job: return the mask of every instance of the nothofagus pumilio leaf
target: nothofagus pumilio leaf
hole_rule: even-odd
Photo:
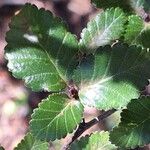
[[[118,127],[115,127],[111,132],[110,136],[110,140],[116,145],[121,148],[131,148],[133,149],[137,147],[138,146],[142,146],[150,143],[150,97],[143,97],[141,98],[132,100],[127,106],[127,108],[123,110],[123,111],[121,114],[121,121]]]
[[[89,136],[83,137],[78,141],[73,144],[72,145],[70,149],[73,150],[78,150],[76,149],[81,150],[117,150],[117,147],[109,141],[109,132],[105,132],[101,131],[102,132],[96,132],[92,134]]]
[[[96,7],[103,9],[105,9],[113,7],[120,7],[125,13],[129,14],[133,14],[138,13],[136,14],[141,14],[142,11],[146,11],[146,12],[150,10],[150,4],[149,0],[92,0],[93,4],[97,6]]]
[[[100,46],[103,46],[108,44],[112,44],[115,40],[120,39],[120,38],[123,34],[126,20],[127,19],[123,11],[119,8],[113,8],[109,9],[105,10],[107,11],[101,12],[95,17],[87,24],[87,28],[84,28],[81,34],[81,38],[79,43],[81,51],[82,51],[86,53],[90,53],[94,51]]]
[[[110,150],[120,148],[125,149],[138,147],[150,143],[149,114],[149,97],[143,98],[139,98],[145,88],[149,84],[150,74],[150,54],[149,50],[150,46],[150,23],[142,17],[141,10],[148,15],[149,9],[148,1],[138,0],[134,1],[130,0],[125,2],[119,0],[109,1],[97,0],[93,0],[98,7],[103,8],[87,25],[82,31],[80,40],[78,41],[76,36],[70,33],[64,22],[62,22],[60,18],[54,17],[52,13],[43,9],[39,9],[34,5],[26,4],[18,14],[14,16],[10,24],[10,29],[7,33],[6,37],[7,45],[5,48],[5,56],[8,61],[8,68],[16,78],[24,80],[26,85],[34,91],[39,91],[43,90],[53,93],[39,103],[31,116],[30,127],[29,133],[16,148],[16,150],[37,149],[48,150],[48,143],[44,142],[52,141],[66,137],[70,132],[73,136],[67,144],[66,148],[86,150],[95,149]],[[102,121],[116,111],[120,112],[122,109],[121,118],[121,123],[110,132],[97,132],[88,137],[87,136],[76,142],[75,140],[82,135],[82,133],[97,123]],[[85,106],[89,106],[104,111],[99,116],[87,122],[83,115]]]
[[[10,25],[10,30],[7,34],[6,40],[8,44],[5,49],[6,51],[6,57],[8,60],[8,67],[15,77],[25,80],[26,85],[31,88],[35,91],[43,90],[50,91],[59,91],[65,88],[69,79],[71,73],[76,64],[76,55],[78,51],[78,44],[77,40],[75,36],[68,32],[64,24],[61,20],[53,16],[50,12],[43,9],[38,10],[37,6],[26,4],[23,8],[19,14],[14,17]]]
[[[126,1],[128,0],[91,0],[94,5],[99,8],[101,8],[105,10],[105,9],[115,7],[113,8],[118,7],[119,7],[125,11],[125,12],[129,13],[130,12],[131,14],[131,8],[129,4],[129,1],[131,0]]]
[[[68,96],[65,94],[54,94],[50,96],[45,100],[44,100],[39,104],[39,108],[35,109],[35,110],[31,117],[32,119],[30,123],[30,128],[32,133],[39,139],[45,140],[48,141],[58,139],[60,139],[64,137],[69,133],[73,132],[73,131],[78,125],[82,120],[83,111],[83,107],[81,103],[79,101],[75,100],[69,100]]]
[[[87,57],[82,59],[78,67],[75,71],[74,80],[78,83],[79,87],[79,97],[82,103],[85,105],[91,106],[100,109],[108,110],[113,108],[118,109],[126,106],[131,99],[140,97],[140,93],[148,83],[148,79],[150,78],[150,54],[147,50],[140,47],[133,46],[129,46],[125,44],[118,43],[112,46],[99,47],[94,54],[87,55]]]
[[[14,150],[48,150],[49,144],[46,142],[41,141],[36,139],[31,133],[28,133],[24,138],[17,146],[17,147],[14,148]]]
[[[150,48],[150,41],[149,43],[150,37],[149,39],[150,35],[150,23],[144,22],[144,21],[141,17],[136,15],[131,15],[133,16],[129,16],[128,21],[128,23],[125,34],[124,37],[125,35],[125,42],[127,42],[129,44],[134,45],[134,44],[142,46],[144,48]]]

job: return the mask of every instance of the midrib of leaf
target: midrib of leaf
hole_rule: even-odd
[[[132,41],[131,43],[132,45],[136,44],[136,42],[140,36],[141,36],[144,31],[149,30],[149,25],[150,27],[149,23],[143,22],[143,19],[142,22],[142,26],[143,26],[141,30],[135,37]],[[136,15],[135,17],[137,17]],[[131,17],[132,17],[132,16],[131,15]],[[130,17],[130,19],[131,19],[131,18]]]
[[[66,33],[62,42],[62,44],[59,49],[57,55],[58,58],[58,55],[63,45],[64,44],[67,37],[69,33],[70,32],[66,32]],[[77,53],[75,53],[74,56],[73,55],[71,59],[70,57],[70,62],[73,60]],[[67,74],[67,70],[69,67],[70,63],[68,63],[65,73],[66,74]],[[62,79],[66,82],[64,83],[67,83],[67,79]],[[55,61],[56,65],[57,63],[57,58]],[[59,70],[58,67],[57,69]],[[62,74],[62,76],[63,76],[63,75]]]
[[[65,112],[67,108],[71,106],[73,102],[69,102],[65,107],[65,108],[60,111],[59,114],[58,114],[52,119],[48,125],[41,129],[39,131],[37,134],[37,138],[39,134],[39,133],[46,128],[47,128],[47,132],[46,135],[48,135],[48,130],[49,128],[48,127],[57,119],[64,113],[65,113],[65,119],[66,117],[66,113]],[[66,122],[65,121],[65,126],[66,126]],[[67,132],[68,132],[67,128],[66,128]],[[34,120],[33,118],[32,120]],[[36,120],[38,120],[37,118]],[[72,107],[71,108],[72,110]],[[78,107],[77,106],[77,108],[78,108]],[[57,130],[56,129],[56,131],[57,131]],[[56,135],[57,135],[57,134],[56,133]],[[47,139],[47,136],[46,137]]]
[[[141,125],[148,120],[150,120],[150,117],[148,117],[148,118],[142,121],[141,123],[137,124],[137,126],[132,129],[134,129]],[[149,108],[144,106],[140,101],[137,101],[137,104],[138,102],[141,106],[142,104],[142,108],[143,107],[149,111],[150,113],[150,109]],[[132,112],[135,113],[137,112]],[[131,111],[131,110],[130,109],[130,111]]]
[[[135,126],[137,127],[133,127],[133,130],[144,123],[145,122],[150,119],[150,117],[148,117],[148,118],[144,120],[140,123]]]
[[[52,61],[50,56],[47,51],[48,50],[45,50],[40,42],[39,41],[39,46],[42,47],[40,48],[44,50],[48,58],[50,63],[54,65],[55,68],[62,80],[66,83],[66,79],[64,78],[62,74],[59,70],[57,66],[57,64],[56,64]]]
[[[130,71],[131,69],[131,71],[139,67],[142,67],[144,65],[142,64],[138,64],[134,66],[134,65],[137,61],[139,56],[140,56],[142,52],[142,50],[140,54],[137,58],[137,60],[136,58],[132,66],[126,70],[124,70],[124,71],[119,73],[119,71],[121,67],[119,68],[117,73],[109,77],[105,78],[105,76],[107,76],[106,72],[109,70],[110,62],[111,64],[112,55],[111,55],[108,63],[109,65],[108,64],[104,75],[100,81],[95,81],[95,86],[97,84],[101,84],[107,82],[111,80],[115,77],[122,74],[127,73],[131,74],[135,76],[136,76],[136,74],[132,74]],[[90,81],[88,86],[86,86],[86,88],[90,87],[92,83],[93,86],[94,84],[93,83],[93,79],[92,77],[91,81]],[[123,64],[122,62],[121,66]]]
[[[102,145],[104,146],[100,147],[100,150],[104,150],[101,148],[103,148],[108,145],[110,144],[111,144],[111,142],[108,144],[109,143]],[[98,146],[97,145],[97,147],[98,147]]]
[[[101,33],[100,30],[98,30],[97,36],[92,38],[92,41],[90,45],[92,46],[96,38],[97,39],[97,37],[99,37],[98,39],[101,40],[103,39],[103,36],[105,36],[106,33],[109,31],[109,30],[117,21],[122,16],[122,12],[118,18],[114,19],[114,17],[116,12],[116,8],[113,16],[113,22],[107,27],[107,24],[106,21],[107,21],[107,14],[108,12],[105,12],[105,28],[104,28],[104,31]],[[96,22],[96,24],[98,23]],[[98,25],[97,25],[98,26]],[[107,28],[106,27],[107,27]],[[99,28],[98,29],[99,29]],[[100,35],[100,36],[99,36]]]
[[[141,127],[140,138],[141,136],[142,137],[141,133],[142,135],[143,126],[146,121],[150,120],[150,117],[147,118],[138,124],[135,124],[135,126],[129,129],[132,130],[129,138],[127,141],[126,146],[126,148],[132,136],[131,135],[133,134],[133,130],[135,130],[139,128],[140,125]],[[141,106],[143,107],[149,111],[150,113],[150,109],[148,107],[144,107],[146,106],[144,105],[139,101],[136,102],[141,104],[139,105],[143,105]],[[135,114],[137,113],[134,111],[128,110],[130,111]],[[120,125],[121,128],[121,126],[124,127],[124,125]],[[117,142],[118,143],[119,143],[121,139]],[[140,140],[140,139],[139,137],[139,139],[138,144]],[[128,122],[127,125],[128,127]],[[129,126],[130,126],[130,125],[129,124]]]
[[[31,150],[36,150],[34,149],[40,145],[44,145],[46,143],[36,144],[36,140],[31,148]]]
[[[144,122],[145,122],[150,119],[150,117],[147,119],[146,119],[139,124],[132,128],[129,129],[136,130],[136,128],[138,128],[141,124],[142,126],[141,127],[140,138],[141,136],[142,138],[142,133]],[[125,147],[128,147],[128,143],[130,142],[133,132],[132,130],[130,136],[125,145]],[[121,139],[120,140],[115,144],[119,143]],[[139,137],[139,139],[138,144],[140,140],[140,139]]]
[[[140,36],[146,28],[144,27],[135,38],[132,42],[131,44],[134,44],[136,41]]]
[[[66,39],[68,35],[68,32],[66,32],[61,44],[61,47],[60,45],[57,55],[57,57],[55,57],[58,58],[58,56],[62,47],[65,42]],[[56,63],[57,59],[56,59],[55,62],[57,65],[57,61]]]
[[[35,150],[35,148],[40,146],[43,145],[45,146],[46,142],[43,141],[43,142],[39,140],[35,139],[36,138],[32,136],[31,133],[29,133],[24,137],[25,138],[21,140],[21,142],[17,145],[18,146],[14,148],[14,150],[18,149],[16,150],[23,150],[20,148],[26,149],[30,148],[30,150]],[[47,144],[47,148],[44,150],[48,150],[48,142]]]

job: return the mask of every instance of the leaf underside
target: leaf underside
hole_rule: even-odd
[[[81,122],[83,113],[83,107],[79,101],[75,100],[69,100],[69,98],[64,94],[56,94],[49,96],[47,99],[42,101],[43,102],[39,104],[39,108],[35,109],[34,113],[32,115],[30,125],[31,133],[32,131],[33,135],[40,139],[48,141],[52,140],[53,141],[56,139],[60,139],[66,136],[67,134],[72,132],[78,125]]]
[[[107,46],[98,48],[94,55],[92,53],[83,59],[74,74],[74,79],[79,85],[79,95],[81,102],[85,105],[91,106],[100,109],[108,110],[113,108],[118,109],[127,105],[130,100],[139,97],[140,93],[148,83],[148,80],[150,76],[150,53],[146,50],[142,49],[141,47],[131,46],[130,47],[126,44],[117,43],[113,47]]]
[[[36,91],[40,90],[53,91],[57,91],[65,88],[68,80],[73,68],[76,66],[76,62],[75,57],[78,50],[78,43],[76,37],[67,31],[67,29],[61,21],[61,20],[53,16],[50,12],[43,9],[38,10],[36,6],[30,4],[26,4],[23,8],[20,13],[13,18],[10,26],[10,30],[7,34],[6,40],[8,44],[5,48],[6,56],[7,61],[8,59],[8,68],[12,72],[14,76],[20,79],[24,79],[27,86],[32,88],[32,90]]]
[[[111,144],[111,142],[109,140],[109,132],[105,132],[101,131],[102,132],[96,132],[94,133],[90,136],[83,137],[78,141],[77,141],[74,143],[72,145],[70,149],[73,150],[117,150],[117,147],[115,145]]]
[[[130,148],[134,149],[134,148],[139,146],[143,146],[150,143],[150,102],[150,97],[144,97],[137,100],[137,99],[132,100],[129,104],[128,103],[127,109],[123,110],[123,111],[121,114],[121,122],[118,127],[114,128],[115,129],[111,132],[110,137],[111,141],[116,145],[122,148]]]
[[[35,139],[31,133],[28,133],[24,138],[18,145],[14,150],[48,150],[49,148],[48,147],[48,143],[47,142],[43,142]]]
[[[83,29],[82,33],[81,34],[81,38],[79,43],[81,51],[88,53],[91,53],[95,49],[100,46],[103,46],[108,44],[112,44],[115,40],[119,39],[124,31],[124,23],[126,22],[126,18],[124,13],[123,12],[120,8],[110,8],[112,9],[108,9],[105,11],[100,13],[88,23],[87,28]],[[88,48],[89,50],[89,51],[87,50]]]

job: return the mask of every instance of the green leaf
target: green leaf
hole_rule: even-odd
[[[108,44],[112,44],[115,40],[119,39],[124,31],[124,25],[126,21],[126,19],[125,15],[121,9],[117,8],[110,8],[112,9],[108,9],[104,12],[100,13],[92,20],[88,23],[87,28],[83,29],[82,34],[81,32],[81,37],[79,45],[81,46],[80,49],[85,52],[89,49],[88,53],[93,51],[90,49],[95,49],[100,46],[103,46]]]
[[[6,150],[1,146],[0,146],[0,150]]]
[[[133,15],[131,16],[129,16],[128,23],[125,35],[125,42],[127,42],[129,44],[134,44],[141,45],[141,46],[146,48],[150,48],[149,38],[150,36],[150,24],[148,23],[144,23],[144,22],[139,16]]]
[[[142,18],[138,16],[134,15],[130,16],[129,15],[128,22],[128,23],[125,35],[125,42],[129,43],[130,44],[136,44],[137,39],[141,32],[144,26]]]
[[[125,12],[129,12],[130,11],[129,2],[130,1],[124,0],[92,0],[93,3],[99,8],[105,9],[113,7],[118,7],[122,8]]]
[[[64,94],[55,94],[50,96],[45,100],[41,103],[39,104],[39,108],[35,109],[34,113],[32,115],[32,119],[30,123],[31,132],[32,132],[34,136],[35,136],[39,139],[45,140],[49,141],[50,140],[60,139],[64,137],[69,133],[73,132],[73,131],[78,125],[81,122],[82,118],[83,111],[83,107],[79,101],[75,100],[71,100]]]
[[[145,0],[144,3],[145,1],[144,6],[145,11],[149,13],[150,11],[150,1],[149,0]]]
[[[140,48],[142,47],[130,46],[130,47],[126,44],[117,43],[113,47],[109,46],[102,47],[98,48],[94,55],[88,55],[87,57],[83,58],[80,64],[75,72],[73,77],[75,81],[79,86],[79,97],[81,101],[84,105],[92,106],[101,109],[108,110],[113,108],[118,109],[127,105],[130,100],[134,98],[138,98],[142,89],[148,84],[148,80],[150,77],[150,54],[147,50]]]
[[[131,0],[129,1],[133,9],[138,9],[143,7],[145,0]]]
[[[121,122],[118,127],[114,128],[110,135],[111,142],[118,146],[122,148],[130,148],[134,149],[134,148],[139,146],[143,146],[150,143],[150,97],[143,97],[137,100],[137,99],[132,100],[128,105],[126,110],[125,108],[121,114]]]
[[[125,11],[123,12],[129,13],[127,14],[135,13],[133,14],[137,13],[138,14],[142,12],[140,11],[144,11],[141,9],[145,9],[143,10],[148,11],[150,10],[150,4],[149,0],[92,0],[93,3],[99,8],[105,9],[113,7],[119,7]]]
[[[48,150],[49,148],[48,147],[48,143],[47,142],[43,142],[39,140],[36,140],[31,133],[28,133],[24,138],[18,145],[14,150]]]
[[[38,10],[37,6],[26,4],[18,15],[14,17],[10,25],[10,30],[7,34],[6,40],[8,44],[5,49],[6,53],[6,57],[8,61],[8,66],[9,70],[13,72],[13,75],[17,78],[25,80],[26,85],[36,91],[43,89],[44,90],[51,91],[60,90],[66,87],[66,85],[73,68],[74,68],[76,63],[75,56],[78,50],[78,43],[76,37],[68,32],[67,33],[67,29],[61,21],[61,20],[53,16],[50,12],[43,9]]]
[[[78,150],[76,149],[81,150],[117,150],[117,147],[115,145],[111,144],[111,142],[109,140],[109,132],[105,132],[101,131],[102,132],[96,132],[90,136],[83,137],[79,140],[81,141],[78,141],[72,144],[71,148],[69,149],[74,150]]]
[[[137,14],[140,14],[143,8],[146,12],[147,11],[150,10],[150,4],[149,0],[131,0],[129,1],[132,8]]]

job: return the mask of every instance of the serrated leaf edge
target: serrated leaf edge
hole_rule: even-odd
[[[32,117],[40,107],[45,101],[49,101],[49,99],[48,98],[52,96],[57,95],[66,94],[62,92],[63,93],[53,93],[50,95],[45,99],[44,99],[39,103],[37,108],[33,110],[33,112],[31,116],[31,119]],[[84,118],[82,114],[80,122],[77,126],[76,124],[76,127],[71,131],[67,132],[66,136],[65,134],[64,137],[60,138],[56,138],[55,140],[52,141],[54,142],[58,140],[59,140],[63,139],[70,134],[75,132],[79,126],[83,119]],[[30,127],[32,120],[32,118],[29,123],[29,125],[31,133],[32,133],[31,126]],[[82,105],[82,109],[84,112],[84,106],[80,101],[80,104]],[[34,133],[33,134],[34,136]]]

